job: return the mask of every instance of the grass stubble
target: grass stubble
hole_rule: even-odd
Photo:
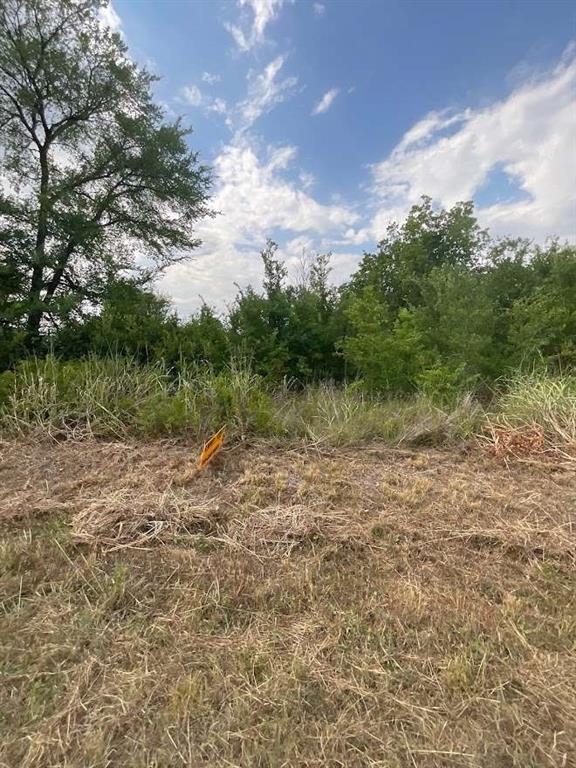
[[[188,471],[194,448],[183,440],[50,442],[19,438],[1,443],[0,516],[2,520],[0,646],[0,767],[107,766],[337,766],[534,768],[576,765],[576,584],[574,522],[576,487],[573,462],[503,458],[485,447],[394,449],[374,441],[355,448],[255,440],[232,444],[213,467],[198,475]]]

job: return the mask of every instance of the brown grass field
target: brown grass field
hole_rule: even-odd
[[[0,442],[0,676],[0,766],[8,768],[70,768],[206,766],[431,768],[435,767],[530,768],[576,766],[576,465],[571,462],[506,458],[484,448],[393,450],[375,443],[351,450],[260,442],[230,447],[201,475],[192,470],[197,447],[181,442]]]

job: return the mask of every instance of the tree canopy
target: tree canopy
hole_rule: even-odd
[[[209,214],[208,201],[210,174],[186,144],[187,130],[177,121],[169,124],[152,98],[153,77],[130,60],[124,42],[98,19],[99,0],[5,0],[0,9],[0,176],[0,252],[3,288],[0,296],[3,332],[24,335],[27,345],[37,348],[43,323],[56,327],[62,319],[78,313],[86,303],[98,304],[108,282],[128,273],[143,282],[178,259],[187,258],[199,242],[194,233],[195,222]]]

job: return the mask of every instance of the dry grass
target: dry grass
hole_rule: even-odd
[[[488,416],[485,436],[496,455],[503,457],[507,455],[518,457],[530,455],[548,459],[576,462],[576,376],[567,374],[556,378],[541,374],[533,373],[528,375],[517,374],[507,382],[507,388],[498,399],[498,411]]]
[[[51,767],[277,766],[535,768],[576,765],[576,560],[574,530],[576,479],[573,463],[504,462],[485,451],[391,450],[373,443],[361,449],[316,449],[260,443],[229,450],[213,468],[199,475],[191,471],[191,447],[168,441],[144,444],[7,442],[0,445],[1,594],[0,766]]]

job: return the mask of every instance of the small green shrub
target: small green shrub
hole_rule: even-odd
[[[135,414],[135,427],[137,432],[144,436],[159,436],[165,434],[171,435],[186,432],[198,433],[200,431],[199,416],[195,408],[195,403],[187,399],[183,391],[178,391],[172,394],[168,392],[161,392],[142,403]]]
[[[474,380],[465,373],[465,364],[453,365],[439,363],[432,367],[428,368],[417,374],[415,378],[420,392],[436,402],[446,405],[455,404],[465,392],[473,389]]]

